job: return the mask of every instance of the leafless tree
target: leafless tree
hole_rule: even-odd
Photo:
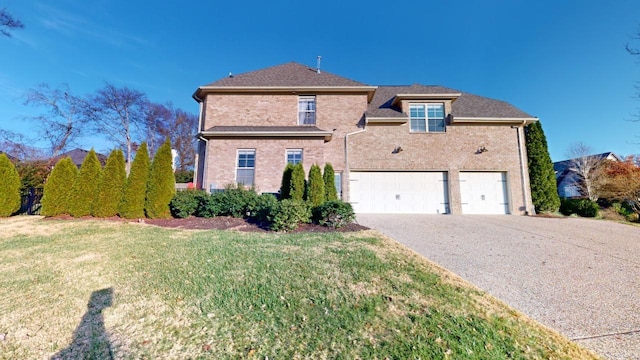
[[[0,129],[0,151],[1,151],[22,161],[37,160],[46,158],[45,151],[36,147],[30,145],[35,142],[22,134],[6,130]]]
[[[174,114],[175,123],[171,135],[173,147],[178,152],[178,162],[176,168],[181,171],[185,171],[195,164],[195,152],[197,128],[197,115],[177,109]]]
[[[594,201],[598,199],[598,191],[603,179],[602,165],[607,159],[599,156],[594,156],[590,147],[580,142],[571,145],[567,151],[567,155],[570,163],[568,168],[572,173],[579,190],[581,194]]]
[[[49,143],[49,150],[52,157],[55,157],[67,149],[69,145],[73,144],[78,137],[82,135],[85,127],[85,123],[83,119],[82,112],[86,105],[85,101],[81,98],[72,94],[67,84],[63,85],[59,88],[55,89],[46,84],[40,84],[38,87],[30,89],[25,93],[25,105],[29,105],[43,108],[47,111],[40,115],[26,118],[37,122],[37,127],[40,137]]]
[[[0,11],[0,34],[10,38],[12,36],[10,31],[12,30],[24,28],[24,24],[19,20],[13,17],[5,8],[1,8]]]
[[[125,149],[125,155],[127,163],[126,168],[128,173],[132,160],[132,155],[134,140],[141,136],[141,132],[144,127],[148,103],[146,95],[139,91],[125,87],[119,88],[108,82],[102,89],[98,90],[96,94],[88,98],[87,105],[85,112],[86,119],[94,126],[94,130],[103,134],[109,139]]]
[[[171,104],[166,105],[154,103],[149,103],[147,106],[147,110],[145,116],[144,130],[149,152],[153,156],[158,148],[170,135],[174,130],[174,110]]]

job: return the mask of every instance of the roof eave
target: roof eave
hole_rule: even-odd
[[[438,93],[434,94],[396,94],[392,102],[392,106],[398,106],[402,100],[449,100],[454,101],[462,95],[461,93]]]
[[[405,123],[409,121],[409,117],[374,117],[366,116],[365,119],[366,123]]]
[[[331,140],[333,133],[328,131],[202,131],[197,135],[207,138],[232,137],[282,137],[297,138],[306,137],[315,138],[322,137],[326,141]]]
[[[293,94],[310,93],[367,93],[368,102],[370,102],[378,86],[211,86],[207,85],[201,86],[194,92],[193,96],[196,101],[201,102],[203,94],[214,93],[289,93]]]
[[[451,116],[451,124],[460,124],[467,123],[471,124],[475,123],[486,124],[508,124],[527,125],[540,120],[536,117],[520,118],[522,117],[465,117]]]

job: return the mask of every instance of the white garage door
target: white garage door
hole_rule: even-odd
[[[502,172],[460,172],[460,186],[462,210],[462,214],[509,214],[509,209],[507,190],[506,173]]]
[[[440,214],[449,213],[447,175],[442,172],[350,172],[350,201],[356,213],[415,213]]]

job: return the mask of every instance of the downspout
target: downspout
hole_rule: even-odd
[[[345,136],[345,176],[347,183],[348,185],[349,183],[350,176],[349,155],[349,145],[348,140],[350,135],[354,135],[366,131],[366,118],[364,121],[363,129],[348,133]],[[351,191],[350,186],[347,186],[349,197],[348,201],[346,202],[350,202],[351,195]],[[345,179],[342,180],[345,181]]]
[[[208,144],[208,140],[201,135],[202,128],[203,114],[203,108],[204,104],[203,99],[199,98],[196,91],[192,96],[199,104],[198,132],[196,139],[200,141],[204,142],[204,158],[202,180],[201,184],[198,184],[198,180],[199,172],[198,174],[200,152],[199,145],[195,158],[194,179],[196,183],[196,188],[202,188],[206,182],[205,180],[207,167],[206,156]]]
[[[525,159],[522,136],[523,130],[525,125],[527,121],[524,119],[522,124],[516,127],[517,132],[518,144],[518,150],[520,161],[520,165],[522,192],[523,199],[525,206],[525,215],[535,215],[535,208],[530,209],[530,203],[528,199],[527,193],[528,183],[528,172],[525,166]]]

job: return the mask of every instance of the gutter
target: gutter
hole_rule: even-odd
[[[206,159],[206,156],[208,144],[208,140],[203,137],[200,132],[202,129],[203,114],[203,110],[204,104],[203,99],[199,98],[195,92],[192,97],[199,103],[198,133],[195,138],[199,141],[199,146],[201,145],[200,141],[204,142],[204,159]],[[199,148],[195,155],[195,162],[196,166],[194,168],[194,179],[196,184],[196,188],[202,189],[205,182],[207,170],[206,160],[203,164],[202,176],[202,180],[199,184],[198,179],[199,175],[198,171],[199,165],[200,150]]]
[[[517,131],[518,145],[518,150],[520,161],[521,167],[520,165],[521,180],[523,199],[525,206],[525,215],[535,215],[535,207],[530,207],[530,203],[527,190],[528,187],[530,190],[529,181],[529,176],[527,167],[525,166],[524,141],[522,138],[523,136],[523,130],[527,123],[531,121],[528,119],[523,121],[521,125],[515,126]]]

